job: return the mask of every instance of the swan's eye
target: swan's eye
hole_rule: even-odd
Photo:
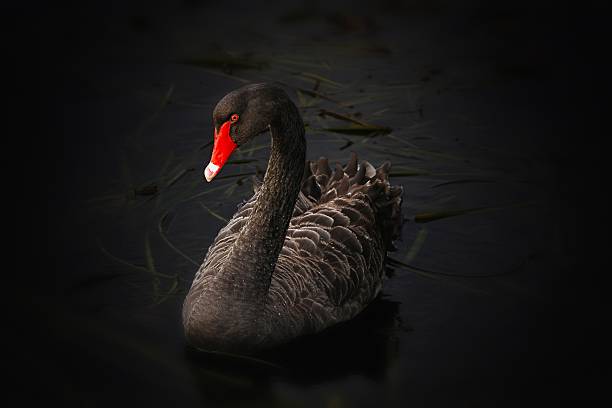
[[[230,118],[230,121],[233,123],[237,121],[238,121],[239,117],[239,115],[237,114],[232,114]]]

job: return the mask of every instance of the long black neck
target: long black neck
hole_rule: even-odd
[[[264,302],[270,285],[271,276],[284,241],[288,227],[300,189],[300,183],[304,168],[306,144],[304,136],[304,125],[297,109],[292,102],[288,102],[270,125],[271,135],[271,152],[263,184],[258,192],[255,205],[247,223],[236,240],[219,276],[224,284],[226,291],[234,298],[248,301],[257,304]]]

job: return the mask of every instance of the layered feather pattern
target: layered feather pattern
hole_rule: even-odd
[[[300,191],[279,257],[272,275],[265,310],[270,335],[280,342],[302,334],[318,332],[329,326],[354,317],[378,295],[384,278],[384,261],[388,250],[393,250],[393,240],[399,238],[402,224],[401,208],[402,186],[391,186],[389,182],[389,162],[376,168],[366,161],[359,162],[354,152],[345,167],[337,163],[332,171],[326,158],[322,158],[315,162],[306,162]],[[192,295],[198,294],[197,286],[204,287],[221,267],[229,252],[236,237],[251,215],[259,190],[259,182],[255,181],[255,195],[243,204],[229,222],[218,234],[193,282]]]

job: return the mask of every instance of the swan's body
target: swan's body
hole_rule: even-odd
[[[228,94],[215,108],[219,124],[234,111],[241,111],[242,124],[237,120],[232,140],[238,145],[261,131],[247,111],[259,108],[272,134],[271,156],[263,183],[220,232],[210,247],[203,263],[196,275],[183,307],[183,322],[188,341],[198,347],[209,350],[230,350],[251,351],[274,346],[305,334],[318,332],[332,325],[353,318],[379,294],[384,274],[384,259],[393,239],[397,237],[401,223],[400,206],[402,189],[388,184],[388,163],[376,169],[365,161],[358,165],[355,154],[343,169],[339,164],[333,172],[324,158],[315,163],[305,163],[304,127],[297,109],[282,90],[266,85],[251,85]],[[239,134],[248,130],[248,136]]]

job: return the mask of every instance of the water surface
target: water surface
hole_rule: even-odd
[[[245,3],[233,8],[190,2],[180,5],[117,9],[97,21],[103,27],[79,28],[96,41],[75,40],[63,65],[53,111],[63,128],[62,162],[55,169],[61,179],[50,202],[50,252],[56,271],[53,293],[36,299],[56,350],[47,386],[54,395],[81,405],[125,404],[199,406],[483,406],[524,401],[533,390],[549,397],[558,395],[554,375],[557,370],[555,313],[559,303],[557,288],[571,261],[572,239],[561,220],[567,209],[560,192],[558,158],[564,147],[555,144],[555,134],[564,130],[557,120],[560,73],[546,33],[528,10],[509,6],[496,9],[368,3],[307,6],[278,3],[270,12]],[[240,202],[252,194],[251,176],[265,170],[269,140],[265,135],[238,149],[213,183],[202,182],[202,171],[210,156],[212,137],[211,112],[222,95],[246,82],[278,81],[296,101],[307,125],[308,158],[345,162],[352,151],[377,166],[386,160],[392,161],[392,182],[404,186],[403,212],[407,220],[387,280],[381,295],[356,320],[251,359],[201,354],[185,346],[180,319],[182,300],[210,243]],[[358,130],[338,114],[373,126]]]

